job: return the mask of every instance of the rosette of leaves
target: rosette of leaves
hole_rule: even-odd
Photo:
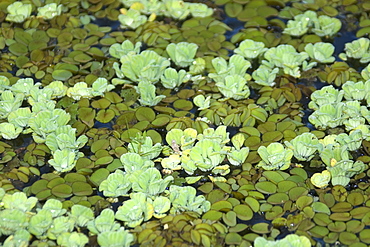
[[[229,165],[220,165],[223,161],[226,154],[231,165],[239,165],[243,163],[248,155],[249,151],[246,147],[242,148],[242,141],[244,137],[240,136],[235,137],[233,141],[232,140],[234,147],[224,146],[230,141],[228,132],[226,132],[226,126],[220,126],[215,129],[211,128],[205,129],[201,134],[197,134],[197,130],[189,128],[183,131],[178,129],[172,129],[166,136],[166,140],[170,145],[174,153],[167,158],[162,159],[162,168],[173,170],[178,170],[182,168],[189,174],[193,174],[195,170],[199,169],[203,171],[211,171],[215,174],[225,175],[230,172]]]
[[[56,3],[51,3],[47,4],[42,7],[38,7],[38,12],[37,17],[38,17],[49,20],[57,16],[61,15],[63,5],[61,4],[57,5]]]
[[[265,239],[264,237],[257,237],[254,242],[254,246],[257,247],[262,247],[281,246],[291,246],[310,247],[311,245],[310,239],[305,236],[301,236],[294,234],[290,234],[288,235],[282,239],[273,241]]]
[[[129,8],[131,9],[121,9],[121,13],[118,17],[118,21],[119,20],[121,24],[121,28],[125,29],[126,28],[135,29],[140,26],[147,22],[148,19],[147,16],[143,15],[141,15],[140,11],[134,8]]]
[[[11,195],[12,194],[5,194],[5,191],[1,188],[0,193],[2,200],[1,205],[6,209],[15,209],[19,210],[23,212],[28,212],[32,210],[36,205],[37,201],[38,201],[36,197],[31,197],[27,198],[27,196],[22,192],[17,192]]]
[[[320,157],[321,159],[328,167],[331,166],[333,161],[337,162],[343,160],[348,160],[350,159],[350,155],[347,146],[340,146],[338,142],[336,140],[335,143],[326,145],[325,146],[321,152],[320,150]],[[335,135],[335,141],[336,139],[337,135],[336,137]]]
[[[344,98],[347,100],[356,100],[360,101],[364,99],[369,95],[370,91],[370,80],[365,81],[367,82],[360,81],[356,82],[351,81],[347,81],[342,85],[342,89],[344,92]]]
[[[218,82],[215,84],[223,95],[228,98],[232,98],[236,100],[239,100],[248,98],[250,94],[250,91],[247,85],[247,82],[245,78],[239,75],[227,75],[222,82]]]
[[[264,53],[267,49],[268,50],[263,42],[258,42],[253,40],[247,39],[245,39],[240,43],[238,48],[234,49],[234,53],[238,54],[244,57],[249,60],[253,59]]]
[[[181,156],[178,154],[172,154],[168,156],[170,157],[163,158],[161,161],[161,166],[165,169],[170,171],[181,170],[182,168],[181,164],[180,166],[181,160]]]
[[[59,149],[61,150],[64,149],[74,150],[82,148],[86,143],[87,143],[88,139],[85,135],[82,135],[76,139],[76,129],[72,128],[69,124],[65,126],[61,126],[56,129],[53,133],[49,134],[46,138],[45,143],[51,151],[55,151]]]
[[[15,2],[9,5],[8,4],[7,11],[8,13],[6,17],[6,21],[21,23],[31,16],[32,9],[32,5],[30,4],[25,4],[21,2]]]
[[[48,229],[47,234],[48,238],[54,240],[55,240],[62,234],[66,232],[72,232],[75,226],[75,220],[70,217],[63,216],[59,216],[59,217],[54,218],[51,227]]]
[[[104,196],[108,197],[112,197],[127,196],[132,184],[130,180],[129,179],[129,175],[118,169],[115,172],[110,174],[105,180],[100,183],[99,187],[99,191],[103,191]]]
[[[203,171],[207,171],[211,170],[221,163],[225,157],[222,151],[226,151],[221,148],[219,144],[210,140],[201,140],[192,148],[185,153],[184,152],[181,158],[182,164],[183,169],[189,174],[193,174],[196,169],[199,169]]]
[[[139,10],[143,13],[147,14],[156,13],[160,11],[164,7],[162,1],[158,1],[140,0],[141,1],[133,0],[120,0],[120,1],[124,6],[128,8],[131,7],[137,8]]]
[[[339,134],[336,138],[336,140],[341,146],[345,146],[349,151],[354,151],[359,149],[362,143],[363,137],[363,133],[361,130],[357,129],[350,132],[349,135],[345,133],[343,133]]]
[[[162,85],[166,88],[171,89],[179,87],[182,83],[187,82],[190,78],[190,74],[189,74],[184,70],[176,71],[176,69],[171,68],[167,68],[164,72],[164,74],[162,75],[160,80]]]
[[[106,208],[101,212],[99,216],[97,216],[94,220],[87,223],[87,227],[91,233],[96,234],[100,234],[106,232],[112,232],[117,230],[120,228],[120,224],[119,224],[115,222],[114,211],[108,208]]]
[[[37,211],[37,214],[33,215],[30,219],[28,229],[29,232],[34,235],[38,238],[41,238],[46,237],[47,230],[51,227],[53,218],[51,213],[50,210],[44,209]]]
[[[63,215],[66,213],[66,209],[63,208],[63,204],[59,200],[53,199],[48,199],[45,203],[42,208],[42,210],[47,210],[51,212],[53,218],[55,218]],[[41,209],[35,209],[38,211]]]
[[[272,69],[266,66],[262,65],[256,70],[254,72],[253,70],[252,77],[253,78],[255,83],[262,86],[268,86],[273,87],[275,84],[275,80],[276,76],[279,71],[279,69],[277,68]]]
[[[200,3],[189,3],[189,9],[192,16],[195,17],[204,18],[212,15],[213,13],[213,9],[208,7],[207,6],[207,5]]]
[[[162,149],[161,143],[157,143],[153,145],[153,140],[148,136],[146,136],[146,134],[142,135],[138,133],[132,140],[128,145],[128,152],[135,153],[139,154],[142,157],[146,159],[153,159],[157,157],[161,153]]]
[[[134,227],[140,225],[144,221],[151,219],[154,211],[153,206],[148,200],[144,193],[133,193],[129,196],[132,198],[123,203],[118,209],[115,215],[115,218],[122,221],[129,227]]]
[[[288,34],[292,36],[301,36],[307,33],[307,32],[309,28],[310,20],[309,18],[305,18],[298,20],[298,18],[295,20],[289,20],[286,27],[283,31],[283,33]]]
[[[339,31],[341,27],[341,23],[338,19],[323,15],[317,17],[317,14],[313,11],[309,10],[302,14],[296,15],[294,20],[289,20],[286,27],[283,32],[284,33],[294,36],[301,36],[309,31],[312,32],[321,37],[329,37],[335,35]]]
[[[320,63],[330,63],[334,62],[335,58],[332,56],[334,52],[335,47],[330,43],[319,42],[314,44],[310,43],[306,45],[304,49],[305,51],[310,57],[311,58]]]
[[[166,213],[170,210],[171,206],[171,202],[170,201],[167,197],[161,196],[156,196],[154,200],[150,203],[153,205],[153,211],[154,209],[153,216],[157,218],[162,218],[166,216],[167,215]],[[151,201],[150,197],[149,200],[150,201]]]
[[[147,81],[140,81],[137,87],[136,85],[135,88],[138,94],[140,94],[140,98],[138,99],[141,104],[141,105],[148,106],[153,106],[157,105],[160,101],[166,97],[165,95],[159,95],[157,96],[155,90],[156,92],[156,88],[154,85]]]
[[[76,83],[73,87],[69,88],[68,89],[66,93],[68,97],[70,97],[74,99],[75,100],[79,100],[82,98],[92,98],[96,96],[103,96],[104,93],[107,92],[111,91],[115,86],[108,83],[107,79],[103,78],[98,78],[98,79],[94,81],[91,88],[84,82],[80,82]]]
[[[191,149],[194,145],[197,139],[198,134],[196,130],[192,128],[188,128],[184,130],[178,129],[171,129],[166,135],[166,141],[172,148],[175,153],[180,153],[180,147],[182,151],[187,149]]]
[[[327,37],[334,36],[341,28],[341,21],[335,18],[330,17],[328,16],[322,15],[318,17],[317,21],[314,22],[314,27],[312,28],[312,32],[321,37]]]
[[[129,178],[132,183],[132,190],[136,192],[140,192],[144,194],[148,197],[150,198],[163,192],[171,181],[173,180],[173,176],[168,176],[163,179],[161,174],[159,170],[155,168],[152,167],[145,170],[140,171],[140,173],[138,172],[132,173]]]
[[[52,99],[56,98],[60,98],[66,95],[66,94],[68,87],[64,85],[62,81],[53,81],[49,84],[43,88],[46,88],[52,90]]]
[[[61,150],[57,149],[54,153],[53,151],[53,159],[49,159],[49,164],[58,172],[66,172],[72,170],[75,166],[78,159],[84,156],[85,155],[81,152],[77,152],[74,150],[65,149]]]
[[[351,160],[342,160],[338,162],[333,162],[332,166],[326,168],[330,171],[331,175],[331,182],[335,187],[335,185],[339,185],[346,186],[350,182],[350,178],[353,176],[362,172],[366,169],[367,166],[361,161],[357,161],[355,162]]]
[[[10,113],[15,111],[16,110],[21,106],[25,96],[23,93],[13,93],[12,91],[6,90],[7,91],[3,91],[0,96],[0,119],[4,119],[7,118]]]
[[[243,164],[247,157],[249,153],[249,148],[247,147],[242,147],[244,143],[245,139],[245,137],[243,134],[239,133],[238,133],[231,138],[231,141],[234,147],[232,147],[230,151],[227,154],[228,161],[233,165],[236,166]]]
[[[25,229],[29,224],[29,217],[30,217],[27,213],[22,211],[18,209],[5,209],[0,211],[0,233],[3,235],[10,235],[14,234],[20,229]]]
[[[105,92],[108,92],[114,89],[116,87],[113,85],[109,84],[107,79],[106,78],[98,77],[92,84],[92,96],[94,97],[99,96],[103,96]]]
[[[16,139],[23,130],[24,129],[20,127],[15,125],[12,123],[0,123],[0,134],[2,137],[3,138],[8,140],[15,139]]]
[[[367,38],[361,38],[345,44],[345,53],[343,53],[339,54],[339,57],[343,60],[347,60],[347,56],[348,57],[356,59],[360,59],[361,64],[362,63],[368,63],[370,60],[370,50],[369,52],[370,40]]]
[[[345,103],[341,102],[336,105],[331,104],[327,104],[320,106],[320,108],[314,112],[309,116],[309,120],[316,128],[321,129],[326,129],[327,127],[334,128],[338,126],[342,125],[345,119],[343,117],[343,110]]]
[[[248,60],[244,59],[241,55],[234,55],[232,56],[231,56],[228,62],[223,58],[219,57],[212,59],[212,63],[214,70],[215,68],[216,73],[209,73],[208,77],[212,78],[217,84],[218,82],[223,83],[224,81],[226,76],[231,75],[238,75],[242,77],[247,80],[251,78],[249,74],[246,73],[247,69],[250,68],[251,64]]]
[[[300,36],[304,34],[308,31],[311,26],[313,26],[314,22],[317,21],[317,14],[313,11],[307,11],[302,14],[296,15],[293,20],[289,20],[286,27],[283,32],[292,36]]]
[[[3,246],[27,246],[29,243],[29,239],[31,239],[31,235],[27,230],[23,229],[19,229],[12,235],[11,235],[4,241]]]
[[[164,71],[170,64],[169,60],[159,55],[155,52],[150,50],[146,50],[138,54],[131,54],[121,57],[120,61],[121,63],[121,68],[117,62],[112,65],[116,72],[116,75],[120,78],[126,77],[135,82],[147,82],[154,83],[158,82]],[[130,83],[127,81],[121,81],[123,82]]]
[[[132,55],[136,55],[140,53],[141,44],[143,44],[141,42],[137,42],[134,44],[129,40],[125,40],[122,44],[116,43],[110,46],[109,49],[109,54],[114,57],[119,59],[124,56],[128,55],[128,56]]]
[[[257,166],[262,168],[266,170],[284,170],[289,168],[293,154],[293,151],[290,149],[286,149],[282,144],[278,143],[272,143],[267,146],[268,147],[262,146],[260,146],[257,151],[262,160],[261,160]]]
[[[304,133],[297,136],[293,139],[290,141],[285,141],[284,143],[289,149],[293,150],[294,157],[298,160],[301,161],[309,161],[313,158],[315,153],[317,150],[321,151],[323,147],[323,146],[315,135],[311,133]]]
[[[358,117],[360,116],[349,118],[348,118],[343,122],[345,126],[346,131],[351,131],[353,130],[363,128],[360,126],[364,126],[365,122],[366,122],[365,118],[368,118],[369,115],[365,115],[364,117]],[[364,132],[364,129],[361,129],[363,133],[364,138],[362,139],[366,139],[367,137],[368,131]],[[369,113],[367,109],[366,108],[367,113]]]
[[[331,85],[323,87],[319,90],[314,91],[311,95],[311,100],[308,105],[309,108],[315,110],[319,109],[322,106],[326,104],[331,104],[335,105],[342,101],[344,94],[343,90],[338,90],[336,89]]]
[[[328,186],[331,179],[331,173],[327,170],[325,170],[320,173],[314,173],[310,179],[311,183],[315,186],[319,188],[325,188]]]
[[[169,198],[172,204],[172,207],[170,211],[171,214],[175,214],[180,213],[186,211],[191,211],[200,214],[207,212],[211,208],[211,203],[205,199],[203,195],[196,196],[196,190],[192,187],[188,186],[182,187],[174,185],[171,185],[169,191],[170,196]]]
[[[65,246],[69,246],[84,247],[89,241],[87,236],[82,233],[74,232],[65,232],[58,236],[57,241],[58,245]]]
[[[131,245],[134,240],[134,236],[122,227],[115,231],[105,231],[99,234],[98,235],[97,239],[98,243],[101,247],[105,247],[118,246],[127,247],[131,246]]]
[[[293,46],[289,45],[279,45],[279,46],[271,48],[264,53],[264,58],[267,59],[261,62],[268,67],[272,68],[274,67],[278,67],[283,69],[284,73],[292,76],[298,78],[300,77],[300,65],[305,71],[311,68],[316,64],[312,63],[307,65],[307,61],[304,61],[308,58],[308,54],[306,52],[302,52],[298,53]]]
[[[185,42],[181,42],[176,44],[172,43],[168,45],[167,44],[166,50],[169,56],[174,63],[178,66],[183,68],[189,66],[193,63],[195,55],[197,51],[198,47],[196,44],[192,43]]]
[[[51,100],[53,96],[53,90],[49,88],[44,88],[40,89],[36,88],[32,88],[30,91],[30,95],[27,100],[29,104],[33,106],[37,104],[41,105],[42,104],[49,105],[54,107],[52,108],[55,108],[55,102]],[[48,106],[46,107],[43,108],[51,108]]]
[[[209,96],[206,98],[205,99],[204,95],[197,95],[197,96],[193,98],[193,102],[197,107],[198,105],[198,110],[202,110],[207,109],[210,107],[211,100],[211,96]]]
[[[121,154],[120,160],[124,169],[126,173],[130,174],[135,172],[136,171],[141,170],[145,170],[151,167],[154,167],[154,162],[151,160],[147,159],[147,157],[141,156],[141,155],[137,153],[133,153],[129,152],[122,155]]]
[[[27,97],[29,97],[31,95],[31,91],[32,91],[35,89],[39,89],[41,83],[34,83],[34,80],[31,78],[22,78],[24,79],[20,79],[14,84],[9,88],[12,92],[18,93],[22,93]]]
[[[166,0],[164,3],[164,15],[168,16],[172,18],[182,20],[186,18],[190,13],[190,8],[189,10],[190,4],[191,3],[175,0]]]
[[[92,88],[89,88],[87,84],[84,82],[78,82],[72,87],[68,88],[67,93],[66,93],[68,97],[72,98],[75,100],[79,100],[82,98],[92,98],[93,96],[92,92],[93,92]]]
[[[88,225],[86,224],[94,219],[94,212],[89,208],[82,205],[76,204],[71,207],[71,212],[70,217],[75,220],[77,226],[82,227],[84,227]]]
[[[346,125],[347,120],[354,119],[358,119],[358,124],[352,123],[352,125],[356,126],[364,123],[364,121],[359,119],[363,118],[361,117],[364,116],[370,116],[370,112],[368,110],[366,106],[361,106],[359,101],[355,100],[353,101],[347,101],[343,102],[344,104],[342,117],[345,118],[344,124]],[[351,130],[349,127],[351,126],[346,126],[347,129]]]
[[[223,146],[230,141],[229,137],[229,133],[226,130],[227,126],[221,125],[222,126],[218,126],[216,129],[210,128],[204,129],[203,132],[197,135],[197,138],[199,141],[207,139],[215,142]]]
[[[46,139],[47,135],[53,132],[59,127],[67,125],[70,119],[70,115],[61,109],[54,109],[52,110],[43,110],[34,115],[34,110],[32,116],[29,120],[28,125],[32,129],[35,142],[40,143],[44,143]]]

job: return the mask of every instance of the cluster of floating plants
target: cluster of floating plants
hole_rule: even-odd
[[[370,76],[369,3],[356,0],[313,0],[309,1],[251,0],[182,1],[176,0],[7,0],[0,3],[0,234],[2,246],[283,246],[319,246],[335,244],[359,247],[370,245],[370,169]],[[343,42],[341,36],[351,38]]]

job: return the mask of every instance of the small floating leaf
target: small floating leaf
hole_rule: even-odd
[[[61,198],[67,198],[71,196],[72,194],[72,190],[71,186],[70,186],[66,184],[59,184],[51,189],[51,193],[55,196]]]

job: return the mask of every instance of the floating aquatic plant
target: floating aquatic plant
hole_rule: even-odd
[[[295,36],[301,36],[307,32],[310,31],[321,37],[326,36],[324,37],[329,37],[335,35],[339,31],[341,27],[341,23],[338,19],[323,15],[317,17],[317,14],[313,11],[310,10],[295,16],[293,20],[289,20],[287,26],[283,32],[290,35]]]
[[[253,40],[247,39],[245,40],[244,40],[240,43],[238,48],[234,49],[234,53],[238,54],[246,58],[247,59],[253,59],[264,53],[267,49],[268,50],[263,42],[257,42]]]
[[[302,134],[297,136],[293,139],[290,142],[286,141],[285,144],[289,149],[293,150],[294,156],[297,160],[302,161],[309,161],[313,158],[316,151],[322,149],[322,144],[320,144],[318,139],[314,134],[310,133],[304,133]]]
[[[332,56],[334,52],[334,48],[335,48],[332,44],[328,43],[318,42],[319,43],[312,44],[310,43],[306,45],[304,49],[311,58],[318,62],[323,63],[330,63],[334,62],[335,58]]]
[[[20,23],[24,22],[28,17],[30,17],[32,10],[32,5],[30,4],[25,4],[21,2],[15,2],[7,6],[8,15],[6,16],[6,20],[9,21],[13,22]]]
[[[266,170],[283,170],[288,169],[291,163],[291,159],[293,155],[293,151],[290,149],[286,149],[282,144],[278,143],[272,143],[267,146],[268,147],[262,146],[260,146],[257,151],[260,156],[262,160],[257,166],[261,167]]]
[[[168,54],[171,59],[177,66],[182,67],[186,67],[190,66],[193,62],[194,61],[194,57],[198,48],[198,46],[193,43],[181,42],[176,44],[170,43],[172,44],[167,45],[166,50]]]
[[[125,9],[121,9],[121,13],[122,13],[118,18],[121,24],[121,28],[129,28],[134,29],[145,23],[148,19],[145,15],[141,15],[140,11],[136,9],[131,8],[127,10]]]
[[[40,17],[44,19],[51,19],[57,16],[61,15],[63,5],[61,4],[57,5],[56,3],[49,3],[42,7],[39,7],[38,9],[38,13],[37,17]]]

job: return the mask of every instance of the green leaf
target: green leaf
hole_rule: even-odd
[[[134,173],[130,178],[132,182],[132,187],[133,191],[137,192],[141,192],[149,196],[154,196],[163,192],[171,181],[173,180],[173,176],[168,176],[164,179],[163,180],[161,174],[158,169],[152,167],[138,173]]]
[[[37,198],[35,197],[29,197],[28,199],[24,192],[15,192],[15,193],[11,195],[6,193],[2,199],[3,208],[8,209],[17,209],[23,212],[31,211],[31,209],[35,206],[37,202]]]
[[[31,14],[32,8],[32,5],[30,4],[24,4],[21,2],[15,2],[9,5],[8,4],[7,10],[8,13],[5,20],[18,23],[20,23],[26,20]]]
[[[82,227],[86,226],[88,222],[93,220],[94,218],[94,214],[92,210],[91,209],[81,205],[73,205],[71,209],[71,217],[75,219],[77,225],[81,227]]]
[[[99,234],[97,240],[98,240],[98,244],[102,247],[118,246],[127,247],[131,246],[131,244],[134,240],[134,236],[123,228],[122,226],[119,230],[115,231],[106,231]]]
[[[125,174],[120,170],[116,170],[116,171],[108,176],[107,179],[101,182],[99,187],[99,191],[103,191],[104,196],[111,197],[125,196],[131,188],[131,183],[128,179],[128,176]]]
[[[169,198],[172,204],[171,213],[176,214],[174,213],[179,213],[185,211],[192,211],[196,212],[200,214],[209,210],[211,206],[210,202],[206,201],[203,195],[196,196],[196,190],[192,187],[188,186],[184,187],[180,187],[175,185],[171,185],[170,188],[170,196]]]
[[[153,206],[150,202],[147,201],[145,194],[141,193],[134,193],[130,195],[131,199],[124,202],[118,209],[115,215],[116,219],[124,221],[125,225],[130,227],[134,227],[140,225],[144,221],[149,220],[152,216],[154,211]]]
[[[60,15],[61,15],[63,5],[62,4],[58,5],[55,3],[50,3],[45,5],[42,7],[38,7],[38,12],[37,17],[40,17],[48,20]]]
[[[37,214],[32,216],[30,220],[28,228],[29,232],[36,236],[40,236],[39,237],[45,234],[52,224],[52,215],[50,211],[46,209],[41,209]]]
[[[83,247],[89,242],[88,238],[85,234],[81,233],[73,232],[65,232],[58,236],[57,241],[58,245],[64,246],[68,246]]]
[[[197,45],[193,43],[181,42],[176,44],[172,43],[168,45],[167,44],[166,50],[168,54],[171,59],[177,66],[182,67],[187,67],[192,64],[193,60],[194,62],[194,57],[197,51],[198,47]]]
[[[249,39],[245,39],[240,43],[238,48],[234,49],[234,53],[238,54],[246,58],[247,59],[253,59],[257,57],[261,54],[265,52],[267,49],[266,47],[265,49],[265,44],[263,42],[259,42]]]
[[[107,208],[102,211],[99,216],[97,216],[94,220],[87,223],[87,227],[90,231],[91,232],[95,234],[99,234],[105,232],[109,232],[118,230],[121,226],[119,224],[115,222],[114,211],[110,209]]]
[[[257,151],[260,156],[262,160],[258,165],[266,170],[278,170],[276,169],[284,170],[290,167],[290,161],[293,155],[293,151],[289,149],[284,149],[283,145],[279,143],[272,143],[267,146],[268,147],[260,146]]]

